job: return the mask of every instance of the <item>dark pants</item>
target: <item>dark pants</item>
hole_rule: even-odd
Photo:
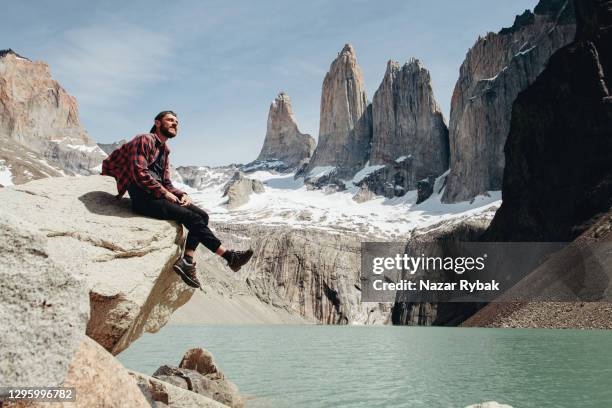
[[[209,217],[207,213],[195,205],[182,206],[178,204],[169,202],[163,198],[156,198],[139,188],[129,187],[128,189],[132,203],[132,208],[136,213],[158,219],[175,221],[186,227],[189,230],[186,241],[186,250],[195,250],[199,243],[202,243],[205,247],[214,252],[218,249],[221,244],[219,240],[208,227],[208,223]]]

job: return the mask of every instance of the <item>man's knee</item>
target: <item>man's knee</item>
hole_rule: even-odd
[[[202,213],[198,212],[190,211],[188,218],[189,218],[189,223],[195,225],[202,225],[207,226],[209,218],[207,214],[203,212]]]

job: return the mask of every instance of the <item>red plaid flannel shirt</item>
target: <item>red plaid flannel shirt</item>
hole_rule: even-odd
[[[169,149],[165,143],[162,144],[156,134],[143,134],[137,136],[132,140],[112,152],[110,156],[103,161],[102,170],[102,175],[108,175],[116,178],[118,193],[118,197],[122,197],[130,184],[136,185],[152,194],[157,198],[163,198],[168,190],[179,198],[186,194],[172,185],[170,178],[170,174],[168,161]],[[156,180],[150,173],[149,167],[156,158],[161,149],[161,154],[165,155],[164,160],[165,165],[163,178],[161,183]]]

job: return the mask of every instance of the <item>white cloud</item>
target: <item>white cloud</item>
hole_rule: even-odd
[[[171,71],[173,47],[172,42],[168,37],[154,31],[131,25],[110,23],[73,29],[63,33],[62,40],[53,53],[49,61],[55,76],[78,100],[80,105],[88,105],[92,107],[106,107],[117,105],[136,95],[146,86],[153,82],[163,80]]]

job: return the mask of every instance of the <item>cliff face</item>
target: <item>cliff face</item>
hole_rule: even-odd
[[[420,180],[430,175],[438,176],[448,169],[448,131],[441,112],[433,93],[430,74],[415,58],[400,68],[397,62],[389,61],[383,81],[374,95],[372,104],[373,134],[371,151],[369,161],[371,165],[392,163],[403,156],[412,157],[415,178]]]
[[[0,52],[0,138],[2,142],[16,143],[33,152],[42,158],[70,173],[83,174],[94,174],[106,155],[87,134],[79,121],[76,100],[71,96],[52,78],[47,65],[41,62],[33,62],[10,51]]]
[[[513,26],[502,30],[498,34],[490,33],[479,39],[469,51],[460,69],[460,74],[452,97],[449,129],[450,147],[450,170],[443,202],[465,201],[487,191],[501,189],[504,166],[503,147],[510,129],[512,105],[518,94],[532,83],[542,71],[553,53],[574,39],[575,29],[573,4],[571,0],[541,0],[533,13],[527,11],[517,18]]]
[[[509,241],[570,241],[587,228],[591,218],[598,213],[607,211],[612,204],[612,63],[610,23],[610,2],[590,0],[576,3],[580,18],[577,40],[556,53],[536,82],[518,97],[513,107],[511,131],[505,146],[506,168],[503,181],[503,202],[487,234],[490,239]]]
[[[457,223],[444,224],[415,236],[406,243],[406,253],[420,254],[425,252],[429,256],[460,256],[465,255],[454,245],[463,242],[473,242],[479,240],[490,222],[490,218],[483,217],[477,218],[476,217]],[[469,302],[445,303],[418,303],[408,301],[409,297],[406,292],[398,291],[392,313],[392,321],[393,325],[453,326],[457,325],[475,313],[483,304]],[[429,273],[426,278],[438,282],[457,282],[457,275],[453,272],[448,273],[438,272],[435,274]]]
[[[576,41],[553,54],[547,67],[532,85],[518,96],[513,108],[511,129],[505,148],[506,166],[503,182],[503,202],[486,234],[487,239],[502,241],[574,241],[535,270],[504,295],[504,303],[490,304],[464,324],[468,326],[612,328],[608,285],[612,278],[610,248],[612,240],[612,118],[612,2],[608,0],[576,0],[577,30]],[[544,296],[552,301],[516,302],[514,296],[527,293]],[[574,302],[556,302],[559,295]],[[583,302],[585,294],[593,302]]]
[[[318,143],[307,170],[307,174],[316,168],[331,166],[335,168],[333,173],[340,178],[351,178],[367,161],[372,134],[371,109],[368,104],[364,84],[362,71],[357,64],[355,51],[351,45],[347,44],[332,63],[323,83],[321,100],[319,138]]]
[[[281,92],[270,106],[267,124],[267,132],[261,152],[252,166],[256,166],[258,162],[262,165],[256,167],[259,168],[265,166],[265,162],[274,163],[273,168],[278,168],[282,170],[294,170],[309,160],[313,153],[315,146],[315,141],[310,135],[299,132],[297,124],[294,117],[290,97],[286,94]]]
[[[369,162],[370,166],[385,166],[377,169],[364,178],[360,185],[367,185],[369,191],[389,197],[400,196],[411,190],[415,190],[419,181],[437,177],[448,169],[448,131],[442,114],[433,94],[429,72],[415,58],[400,68],[397,62],[389,61],[384,78],[374,96],[372,104],[373,134]]]
[[[216,224],[215,227],[223,242],[231,246],[251,246],[255,252],[252,261],[243,268],[248,290],[263,302],[299,315],[308,321],[323,324],[379,324],[388,322],[390,308],[386,305],[361,304],[360,277],[360,240],[358,236],[346,234],[335,234],[313,230],[299,230],[286,227],[266,227],[249,224],[238,225]]]

